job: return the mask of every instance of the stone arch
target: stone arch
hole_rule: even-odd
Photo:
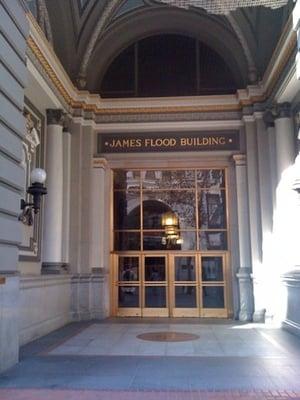
[[[171,33],[180,34],[193,37],[198,39],[210,47],[222,57],[235,75],[241,87],[244,87],[248,81],[248,62],[240,42],[236,35],[228,25],[227,27],[222,18],[218,23],[219,17],[173,9],[157,7],[141,12],[137,11],[113,23],[102,38],[96,45],[87,67],[87,89],[93,91],[99,86],[99,82],[110,64],[117,55],[131,44],[143,38],[158,34]]]
[[[78,79],[82,78],[85,79],[86,73],[90,59],[95,47],[96,43],[99,38],[101,33],[104,29],[107,23],[114,14],[118,7],[122,4],[122,0],[110,0],[103,11],[101,16],[92,34],[84,54],[82,60],[80,67]]]

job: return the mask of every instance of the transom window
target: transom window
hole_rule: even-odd
[[[138,41],[122,51],[110,64],[100,84],[100,93],[102,97],[127,97],[182,96],[223,94],[235,93],[241,83],[221,56],[213,49],[194,38],[173,34],[164,34],[149,37]]]
[[[209,251],[227,250],[226,174],[226,169],[197,169],[193,170],[114,170],[114,251],[154,251],[158,250]],[[170,218],[170,226],[166,221]]]

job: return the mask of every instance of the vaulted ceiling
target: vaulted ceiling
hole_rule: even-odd
[[[262,76],[293,6],[292,0],[287,0],[287,5],[274,9],[263,7],[256,7],[240,8],[225,15],[208,14],[203,8],[193,7],[186,9],[171,6],[155,0],[27,0],[30,1],[45,2],[50,23],[54,48],[63,65],[73,81],[81,87],[85,87],[94,92],[99,85],[99,81],[114,58],[123,50],[136,41],[152,35],[164,33],[175,33],[197,38],[218,52],[231,67],[233,71],[238,71],[243,78],[244,84],[255,82]]]

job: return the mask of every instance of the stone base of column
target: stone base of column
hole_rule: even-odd
[[[44,262],[43,264],[42,262],[42,267],[41,271],[42,275],[51,275],[64,274],[68,274],[69,270],[69,264],[61,262]]]
[[[246,322],[252,322],[252,313],[250,313],[245,310],[240,310],[239,313],[239,321]]]
[[[84,320],[99,319],[103,319],[109,316],[109,310],[107,306],[109,293],[108,286],[108,276],[106,271],[102,268],[93,268],[93,273],[79,274],[72,275],[72,318],[77,321]]]
[[[260,323],[265,323],[265,321],[266,309],[260,309],[262,310],[257,310],[253,313],[253,317],[252,318],[253,322]]]
[[[240,302],[239,321],[252,321],[253,313],[253,290],[251,272],[250,268],[243,267],[239,269],[238,273],[235,275],[237,276],[239,285]]]

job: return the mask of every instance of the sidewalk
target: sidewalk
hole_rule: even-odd
[[[73,323],[24,347],[21,352],[20,363],[0,376],[0,400],[71,399],[104,400],[125,399],[153,400],[168,399],[176,400],[217,399],[273,399],[300,398],[300,339],[287,332],[263,325],[241,324],[230,321],[215,323],[191,323],[187,320],[162,320],[145,321],[108,320],[103,322]],[[163,341],[142,340],[140,335],[150,337],[153,332]],[[187,338],[192,340],[175,342]]]
[[[1,400],[89,400],[252,400],[256,399],[261,400],[286,400],[291,399],[296,400],[300,399],[300,392],[298,393],[291,391],[222,391],[218,392],[206,391],[134,391],[95,391],[81,390],[77,391],[67,390],[17,390],[14,389],[10,390],[0,390],[0,396]]]

